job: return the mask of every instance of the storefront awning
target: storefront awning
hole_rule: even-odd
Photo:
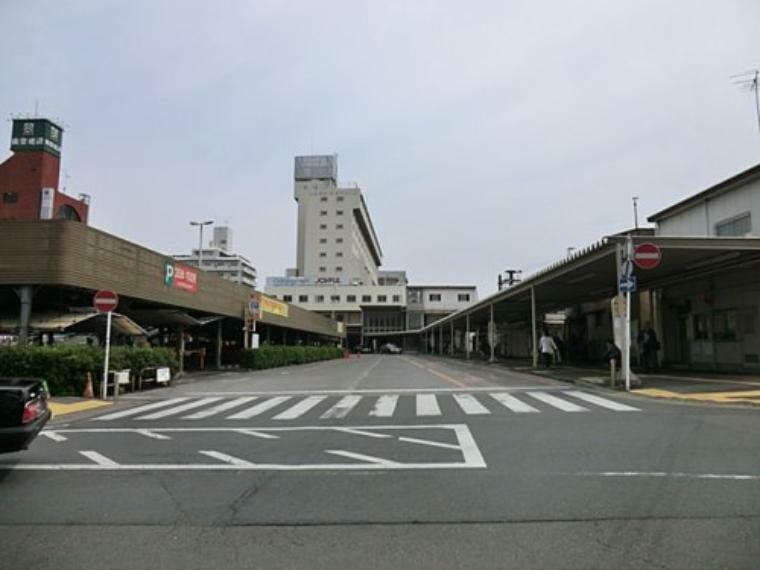
[[[47,333],[56,333],[67,332],[104,334],[106,326],[106,315],[94,312],[74,312],[70,313],[48,313],[32,314],[29,325],[30,330]],[[117,334],[132,336],[141,336],[148,335],[146,331],[127,316],[117,313],[112,313],[112,331]],[[19,327],[18,316],[5,316],[0,318],[0,331],[7,332],[16,332]]]

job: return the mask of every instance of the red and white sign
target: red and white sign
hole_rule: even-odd
[[[93,304],[96,310],[101,313],[106,313],[114,311],[118,305],[118,296],[114,291],[106,290],[102,290],[95,293]]]
[[[641,269],[652,269],[656,267],[660,264],[662,255],[660,249],[657,245],[650,243],[643,243],[638,245],[634,248],[633,259],[634,264]]]

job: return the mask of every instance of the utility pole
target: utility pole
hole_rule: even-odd
[[[203,238],[203,230],[204,226],[213,224],[212,220],[207,221],[190,221],[190,226],[199,226],[199,237],[198,260],[198,268],[202,270],[202,260]]]

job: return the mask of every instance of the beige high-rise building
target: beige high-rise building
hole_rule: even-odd
[[[298,204],[297,255],[295,276],[319,278],[329,282],[360,285],[378,285],[378,269],[382,260],[382,252],[361,189],[357,186],[340,188],[337,183],[337,156],[333,155],[301,156],[295,158],[294,187],[294,198]]]

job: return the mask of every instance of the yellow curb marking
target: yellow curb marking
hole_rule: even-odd
[[[55,416],[58,416],[106,406],[111,406],[113,403],[97,400],[89,400],[87,401],[68,404],[51,401],[47,402],[49,407]]]
[[[702,401],[709,401],[726,403],[739,402],[753,402],[758,403],[760,396],[760,390],[725,392],[681,393],[658,389],[639,389],[632,392],[646,396],[655,397]]]
[[[406,361],[439,377],[446,381],[458,386],[462,388],[469,388],[471,387],[449,376],[426,366],[421,365],[414,361],[405,357],[401,357]]]

